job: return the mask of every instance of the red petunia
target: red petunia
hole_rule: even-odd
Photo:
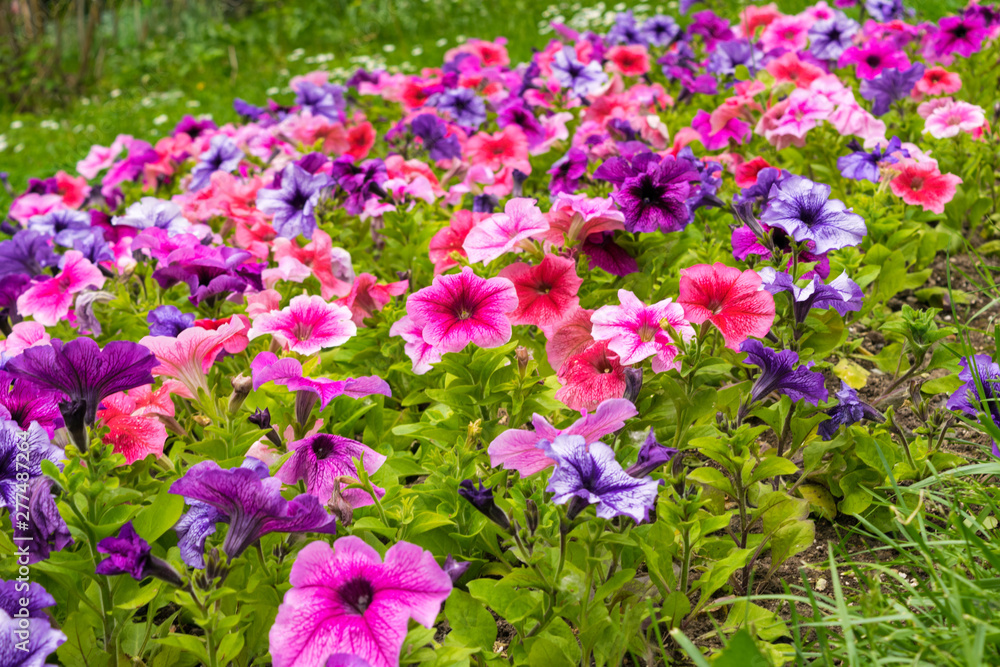
[[[570,313],[566,317],[551,334],[547,335],[546,354],[550,365],[558,374],[562,367],[568,359],[580,353],[595,341],[592,335],[592,326],[591,317],[594,311],[581,308],[577,308]]]
[[[956,193],[956,186],[962,182],[961,178],[952,174],[941,174],[935,162],[925,162],[919,163],[910,159],[902,159],[892,168],[898,171],[898,175],[890,181],[889,185],[893,193],[908,204],[921,206],[924,210],[940,214],[944,212],[945,205],[952,200]]]
[[[609,63],[609,70],[620,73],[625,76],[641,76],[649,71],[650,65],[647,50],[643,45],[620,45],[611,48],[604,54]]]
[[[510,265],[502,270],[498,275],[512,281],[517,292],[518,300],[517,309],[508,315],[512,324],[522,324],[537,325],[548,337],[567,316],[579,307],[578,291],[583,280],[576,274],[575,261],[547,253],[540,264],[534,266],[521,262]]]
[[[762,289],[762,280],[756,272],[749,269],[745,271],[719,263],[711,265],[703,264],[681,269],[678,303],[683,306],[686,319],[694,324],[710,321],[722,332],[727,347],[739,352],[741,343],[751,336],[761,338],[769,332],[775,317],[775,304],[772,295]]]
[[[626,387],[625,370],[616,354],[608,350],[608,341],[598,341],[589,346],[581,352],[568,359],[561,369],[557,379],[564,385],[556,393],[555,397],[571,409],[589,411],[595,410],[600,403],[607,399],[623,397]]]
[[[736,185],[741,188],[747,188],[756,184],[759,172],[763,169],[771,166],[763,157],[755,157],[753,159],[738,165],[734,168],[735,181]]]

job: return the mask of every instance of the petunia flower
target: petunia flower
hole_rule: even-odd
[[[61,271],[55,277],[36,283],[19,296],[17,300],[18,312],[24,316],[32,316],[34,320],[48,327],[58,324],[69,312],[76,294],[88,288],[102,289],[106,279],[99,269],[86,259],[80,251],[70,250],[64,256]]]
[[[288,306],[281,310],[260,314],[254,318],[248,337],[252,340],[263,335],[271,334],[286,349],[306,356],[317,353],[322,349],[341,345],[356,334],[357,327],[352,320],[352,314],[349,308],[338,303],[329,303],[320,296],[314,295],[300,295],[293,298]]]
[[[943,213],[945,205],[954,198],[958,184],[962,183],[962,178],[952,174],[941,174],[935,162],[920,162],[910,159],[903,159],[893,168],[899,173],[889,182],[890,190],[908,204],[921,206],[924,210],[939,214]]]
[[[648,435],[638,453],[636,463],[624,471],[632,477],[641,477],[649,474],[669,462],[680,450],[662,445],[657,441],[654,430],[650,428]]]
[[[282,482],[274,477],[261,478],[256,471],[243,467],[223,469],[215,462],[206,460],[195,465],[170,486],[170,493],[207,504],[220,512],[229,526],[222,549],[230,559],[235,558],[266,534],[277,532],[291,533],[312,532],[327,534],[335,534],[334,517],[328,514],[314,496],[305,493],[290,500],[284,499],[281,494]]]
[[[442,605],[452,590],[452,580],[435,561],[431,553],[405,541],[398,542],[387,550],[383,562],[377,551],[356,536],[338,538],[333,547],[324,542],[312,542],[298,553],[290,574],[291,589],[286,593],[270,632],[270,651],[275,667],[312,667],[323,664],[332,656],[347,653],[365,660],[373,667],[396,667],[410,618],[428,628],[433,627]]]
[[[191,180],[187,187],[190,192],[198,191],[208,186],[210,177],[217,171],[230,172],[235,169],[243,158],[244,154],[230,137],[220,134],[212,137],[209,148],[199,156],[199,161],[191,172]]]
[[[599,232],[599,233],[588,235],[580,247],[580,251],[589,257],[589,269],[600,268],[614,276],[626,276],[639,270],[637,261],[624,249],[617,244],[614,232]]]
[[[391,391],[388,384],[378,376],[367,376],[342,380],[333,380],[325,377],[313,378],[305,376],[300,361],[292,358],[279,358],[271,352],[260,352],[251,363],[252,380],[254,390],[258,389],[264,384],[271,382],[287,387],[291,391],[297,392],[306,391],[315,394],[321,402],[321,409],[337,396],[346,395],[356,399],[375,394],[391,396]]]
[[[200,327],[193,327],[180,332],[176,337],[166,336],[146,336],[140,340],[140,345],[144,346],[153,353],[158,364],[152,370],[153,376],[177,379],[185,391],[178,392],[188,398],[200,400],[200,391],[207,396],[211,396],[206,377],[219,354],[230,340],[243,334],[242,322],[232,321],[214,330],[210,330]],[[152,384],[151,380],[137,384]]]
[[[885,68],[875,77],[861,82],[860,93],[863,98],[874,102],[872,112],[876,116],[881,116],[888,112],[892,103],[909,97],[916,84],[923,77],[925,66],[921,63],[916,63],[906,69]]]
[[[438,110],[446,113],[456,124],[476,130],[485,121],[487,116],[485,104],[481,98],[477,96],[473,90],[468,88],[460,88],[446,91],[437,98],[436,103]]]
[[[721,128],[713,129],[711,122],[712,115],[700,108],[692,120],[692,128],[698,132],[699,139],[706,149],[712,151],[727,148],[731,142],[741,144],[750,140],[752,133],[750,125],[736,117],[729,118]]]
[[[931,96],[951,94],[961,89],[962,83],[960,76],[956,73],[951,72],[940,66],[926,67],[923,77],[916,84],[910,96],[919,101],[925,96]]]
[[[937,107],[926,117],[924,133],[938,139],[951,138],[963,132],[972,133],[986,124],[985,111],[980,107],[961,100],[947,105]]]
[[[969,357],[963,357],[959,362],[962,368],[958,378],[965,383],[950,395],[946,405],[948,409],[960,411],[971,417],[981,418],[979,411],[973,400],[982,405],[988,416],[999,429],[1000,427],[1000,366],[988,355],[980,354]],[[993,455],[1000,457],[1000,445],[993,439]]]
[[[692,325],[710,321],[722,332],[726,347],[738,351],[742,343],[750,336],[763,337],[769,332],[775,318],[775,306],[773,297],[762,289],[761,277],[752,270],[743,271],[720,263],[711,265],[703,264],[681,269],[678,303],[684,308],[685,317]]]
[[[864,293],[858,285],[848,277],[845,272],[827,284],[818,276],[814,276],[805,287],[796,286],[789,274],[777,271],[769,266],[759,271],[765,289],[773,295],[786,291],[791,292],[793,297],[793,314],[796,322],[803,323],[811,309],[832,309],[842,316],[851,311],[860,311],[863,304]]]
[[[481,263],[486,264],[508,252],[515,251],[519,242],[542,236],[549,230],[549,224],[533,199],[527,198],[513,198],[506,203],[503,213],[496,213],[483,220],[473,227],[466,236],[463,245],[470,263]]]
[[[968,58],[980,50],[985,39],[990,36],[991,30],[980,15],[966,12],[963,16],[950,16],[941,18],[938,23],[937,30],[932,30],[930,34],[931,47],[935,55],[939,57],[955,54]]]
[[[45,269],[58,265],[61,258],[55,254],[47,237],[39,232],[25,229],[15,233],[13,237],[0,243],[0,277],[6,278],[13,275],[22,274],[32,277],[41,274]]]
[[[103,443],[112,445],[115,453],[123,454],[128,465],[145,458],[151,454],[157,457],[162,456],[167,436],[166,427],[154,414],[150,414],[147,407],[139,406],[135,398],[123,392],[105,397],[102,401],[102,407],[98,412],[98,419],[110,430],[103,438]]]
[[[23,431],[16,422],[3,419],[0,423],[0,507],[6,507],[12,515],[19,506],[24,507],[25,487],[19,486],[43,476],[41,461],[48,460],[62,467],[61,461],[65,458],[62,450],[52,444],[44,429],[37,423],[33,423]]]
[[[684,317],[684,307],[668,298],[655,304],[647,306],[630,291],[622,289],[618,291],[620,306],[609,305],[599,308],[591,318],[593,324],[592,335],[595,340],[608,340],[608,349],[618,355],[621,365],[633,365],[653,356],[652,366],[654,373],[680,368],[674,359],[678,353],[675,341],[664,328],[664,324],[675,331],[685,342],[694,338],[695,332]]]
[[[844,51],[852,45],[852,39],[860,29],[859,23],[839,13],[831,19],[814,22],[809,29],[809,51],[816,58],[820,60],[838,60]]]
[[[52,626],[44,608],[55,605],[55,599],[40,585],[33,582],[26,584],[21,580],[0,580],[0,659],[12,667],[44,667],[47,658],[68,639],[65,634]],[[28,602],[27,606],[20,604],[25,598]]]
[[[518,429],[508,429],[495,438],[488,447],[491,467],[501,465],[504,469],[515,470],[523,477],[534,474],[555,464],[538,445],[544,441],[551,441],[561,435],[573,435],[582,436],[588,444],[624,428],[626,420],[638,414],[635,406],[625,398],[613,398],[602,401],[597,407],[593,414],[585,414],[566,429],[556,429],[542,416],[536,413],[532,416],[533,431]]]
[[[863,218],[854,213],[839,200],[829,198],[831,190],[829,185],[813,182],[802,177],[794,176],[772,186],[768,207],[761,216],[761,221],[785,231],[797,241],[812,241],[815,245],[814,253],[824,254],[829,251],[860,244],[867,231]]]
[[[293,239],[301,234],[310,240],[317,225],[314,209],[318,205],[321,193],[329,184],[330,178],[324,173],[311,174],[295,163],[286,166],[281,174],[280,183],[275,189],[261,188],[257,194],[257,208],[272,217],[275,231],[281,237]]]
[[[607,399],[623,397],[627,384],[625,369],[617,355],[609,350],[607,341],[597,341],[590,344],[566,360],[558,369],[557,378],[563,386],[555,394],[555,398],[572,409],[581,410],[592,410]]]
[[[423,146],[431,160],[438,161],[461,157],[461,149],[456,133],[449,134],[447,124],[432,114],[428,113],[416,116],[411,122],[411,128],[414,136],[420,138]]]
[[[648,44],[660,47],[665,47],[672,43],[681,33],[681,28],[672,17],[666,15],[658,14],[648,18],[642,25],[639,30],[640,34]]]
[[[580,62],[571,48],[566,47],[556,53],[551,65],[553,76],[562,87],[571,89],[576,96],[584,98],[600,91],[608,81],[608,77],[602,69],[599,61],[591,61],[585,65]]]
[[[552,501],[557,504],[570,504],[569,514],[572,518],[588,505],[595,504],[598,517],[609,519],[619,516],[628,516],[638,523],[649,520],[649,511],[655,507],[657,495],[662,482],[647,477],[637,478],[628,475],[616,461],[613,449],[601,442],[588,443],[581,435],[559,435],[551,441],[540,443],[546,455],[555,461],[556,467],[549,480],[546,490],[554,494]]]
[[[582,149],[574,147],[569,149],[565,155],[554,163],[548,172],[552,176],[549,186],[551,194],[555,196],[562,194],[572,195],[579,188],[580,180],[587,171],[588,161],[587,155]]]
[[[112,218],[112,225],[132,227],[138,229],[158,228],[164,230],[171,236],[186,233],[191,229],[191,223],[184,217],[181,207],[172,201],[162,200],[155,197],[142,197],[140,200],[130,205],[123,215]]]
[[[14,525],[14,543],[26,545],[28,553],[28,564],[34,564],[48,559],[53,552],[60,551],[74,542],[68,527],[60,513],[53,494],[54,480],[43,475],[32,479],[28,484],[27,497],[27,512],[31,520],[26,524]],[[25,505],[22,493],[21,506]]]
[[[854,424],[866,419],[880,423],[885,422],[885,417],[878,411],[868,404],[860,400],[856,391],[842,381],[842,389],[836,393],[838,404],[826,412],[830,419],[820,423],[817,428],[817,433],[825,442],[833,439],[840,427]]]
[[[653,153],[641,153],[630,161],[619,157],[612,158],[604,162],[594,174],[594,178],[611,182],[617,186],[612,196],[624,216],[625,229],[631,232],[680,231],[690,222],[691,215],[686,202],[692,191],[691,182],[700,180],[700,176],[690,162],[669,157],[664,159]]]
[[[375,276],[368,273],[363,273],[358,275],[352,285],[350,293],[343,300],[342,304],[351,310],[352,320],[357,327],[365,327],[364,320],[373,317],[375,313],[380,311],[391,301],[392,297],[404,294],[408,288],[410,281],[406,280],[385,284],[379,284]]]
[[[616,209],[613,203],[605,198],[590,198],[585,195],[557,194],[552,201],[552,207],[546,215],[549,225],[545,240],[556,245],[569,247],[584,241],[594,234],[624,230],[624,215]]]
[[[789,396],[793,402],[803,400],[815,406],[826,400],[828,395],[823,374],[809,370],[805,366],[794,367],[798,360],[798,354],[792,350],[775,351],[756,340],[746,340],[739,349],[747,354],[744,362],[762,369],[752,388],[750,397],[741,409],[741,414],[745,413],[751,404],[763,399],[773,391]]]
[[[408,314],[391,325],[389,333],[392,338],[398,336],[404,339],[404,352],[411,358],[413,372],[418,375],[422,375],[430,371],[434,364],[441,361],[443,352],[426,341],[423,336],[423,327],[416,324]]]
[[[376,473],[387,458],[362,443],[341,436],[326,434],[317,434],[288,444],[288,448],[293,454],[274,476],[286,484],[294,486],[300,480],[305,480],[307,493],[313,495],[324,505],[329,504],[333,491],[341,484],[340,479],[352,480],[358,476],[353,459],[362,460],[365,471],[370,475]],[[365,490],[357,488],[339,490],[341,496],[353,509],[373,504],[374,500]],[[384,494],[384,490],[377,487],[373,487],[380,499]]]
[[[498,347],[510,340],[512,330],[508,315],[517,308],[518,300],[516,289],[508,279],[502,278],[485,279],[475,275],[471,268],[465,267],[460,274],[435,277],[431,286],[422,289],[410,296],[406,304],[407,312],[413,323],[421,328],[423,340],[443,352],[459,352],[471,343],[484,348]]]
[[[908,151],[902,147],[900,139],[895,135],[885,147],[877,146],[870,152],[862,150],[858,150],[846,156],[842,156],[837,159],[837,166],[843,177],[858,180],[868,180],[877,184],[881,179],[880,164],[894,164],[902,157],[909,157]],[[854,147],[861,148],[855,142]]]
[[[868,80],[873,79],[886,68],[894,68],[898,70],[904,70],[910,66],[910,62],[905,52],[899,49],[890,43],[878,40],[868,40],[861,44],[848,47],[841,55],[837,63],[839,67],[845,67],[852,64],[856,65],[856,73],[858,78]]]
[[[441,228],[431,239],[429,245],[429,256],[435,267],[435,275],[439,275],[448,269],[460,264],[454,257],[468,257],[464,248],[465,240],[471,230],[489,215],[485,213],[476,213],[466,210],[458,210],[453,215],[448,226]]]
[[[96,575],[111,575],[128,574],[138,582],[148,577],[155,577],[178,587],[183,584],[178,572],[167,562],[152,555],[149,543],[138,535],[133,526],[132,521],[127,521],[116,536],[104,538],[96,546],[96,551],[110,556],[97,564]]]
[[[175,337],[181,332],[193,326],[196,318],[195,313],[183,313],[177,306],[163,305],[150,310],[147,315],[150,335],[155,336],[166,336]]]
[[[321,295],[325,299],[331,299],[335,296],[342,297],[348,294],[355,276],[350,255],[345,249],[333,247],[330,235],[321,229],[317,229],[308,243],[301,248],[294,239],[276,238],[273,242],[274,259],[279,262],[286,257],[292,257],[308,267],[321,284]]]
[[[572,260],[547,253],[538,265],[533,266],[522,262],[509,265],[499,272],[499,277],[509,279],[513,284],[519,300],[516,309],[508,315],[511,323],[515,325],[525,324],[538,326],[548,337],[565,318],[568,313],[579,307],[578,291],[583,282],[576,272],[576,263]]]
[[[63,397],[62,393],[49,387],[40,385],[22,377],[15,377],[9,368],[0,372],[0,419],[9,419],[18,423],[22,429],[27,429],[32,422],[36,422],[43,428],[50,438],[54,435],[56,428],[65,425],[59,409],[59,404]]]

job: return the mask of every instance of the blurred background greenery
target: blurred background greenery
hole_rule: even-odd
[[[552,37],[549,21],[558,20],[580,27],[609,25],[616,13],[630,8],[640,15],[662,12],[677,16],[677,3],[597,2],[593,0],[556,4],[535,0],[492,0],[488,2],[449,0],[0,0],[0,172],[7,172],[14,190],[22,190],[29,177],[45,177],[60,169],[71,170],[93,143],[108,145],[120,132],[152,140],[167,133],[183,114],[210,115],[219,123],[237,120],[231,104],[235,96],[260,105],[270,96],[280,102],[291,102],[287,83],[292,76],[317,69],[331,69],[335,79],[363,66],[389,65],[407,71],[441,64],[443,53],[468,37],[506,38],[513,62],[525,60]],[[919,0],[918,12],[930,18],[955,10],[961,0]],[[728,1],[706,5],[724,15],[733,17],[744,3]],[[809,4],[802,0],[778,0],[780,10],[796,13]],[[0,206],[7,196],[0,190]]]

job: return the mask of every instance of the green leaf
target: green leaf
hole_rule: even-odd
[[[734,601],[724,624],[726,628],[736,629],[747,627],[757,636],[765,641],[773,641],[781,637],[791,636],[787,626],[774,612],[742,599]]]
[[[226,634],[219,644],[217,652],[219,664],[224,665],[228,664],[242,651],[244,644],[244,638],[243,633],[237,631]]]
[[[735,493],[730,482],[720,470],[706,466],[692,471],[688,474],[687,479],[694,482],[710,486],[720,490],[731,496],[735,496]]]
[[[681,622],[691,609],[690,601],[687,595],[679,591],[674,591],[665,597],[660,611],[660,615],[662,620],[668,623],[671,628],[679,627]]]
[[[470,595],[460,590],[453,590],[448,598],[445,608],[445,614],[452,629],[447,638],[447,643],[452,644],[491,651],[497,636],[497,625],[495,619],[484,606]]]
[[[544,635],[533,641],[528,656],[528,665],[542,667],[570,667],[574,664],[571,662],[561,644]]]
[[[621,570],[617,572],[605,582],[599,586],[594,597],[595,600],[603,600],[617,591],[623,586],[634,579],[636,574],[636,570],[631,568]]]
[[[812,545],[815,539],[815,524],[812,520],[794,521],[781,527],[771,536],[771,555],[772,563],[770,568],[772,573],[778,569],[785,561],[803,551]]]
[[[132,521],[137,534],[149,542],[154,542],[176,524],[183,512],[184,506],[184,496],[169,493],[170,484],[162,484],[159,491],[151,504],[141,510]]]
[[[837,514],[837,505],[835,499],[828,489],[818,484],[803,484],[798,489],[803,498],[809,502],[811,511],[817,512],[822,517],[832,522]]]
[[[760,652],[748,630],[744,628],[740,630],[731,637],[726,647],[713,662],[713,667],[770,667],[769,662]]]
[[[116,607],[120,609],[134,610],[150,602],[164,585],[162,581],[154,579],[151,583],[143,587],[136,586],[135,591],[127,591],[131,594],[126,597],[125,585],[120,586],[115,596]]]
[[[790,475],[796,473],[799,469],[797,465],[791,461],[785,458],[777,456],[770,456],[765,458],[758,464],[754,470],[750,480],[750,484],[769,479],[783,475]]]
[[[194,655],[205,664],[209,664],[209,657],[205,648],[201,640],[191,635],[177,634],[153,640],[161,645],[180,649]]]

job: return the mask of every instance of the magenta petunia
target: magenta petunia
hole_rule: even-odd
[[[515,311],[509,315],[511,323],[517,325],[522,324],[537,325],[547,336],[551,334],[567,315],[579,307],[578,291],[583,282],[576,272],[576,266],[573,260],[550,254],[546,254],[540,264],[534,266],[521,262],[509,265],[500,272],[499,276],[511,280],[517,292],[518,305]]]
[[[140,340],[140,344],[146,347],[155,355],[159,365],[152,369],[153,375],[171,378],[181,381],[176,387],[177,393],[188,398],[199,399],[199,390],[207,396],[211,396],[206,377],[219,354],[231,340],[241,335],[243,331],[243,324],[235,319],[213,330],[197,327],[187,328],[176,336],[146,336]]]
[[[520,242],[535,237],[542,237],[549,229],[549,223],[533,199],[525,198],[513,198],[507,202],[503,213],[495,213],[479,223],[470,230],[464,240],[463,247],[470,263],[487,263],[509,252],[514,251]]]
[[[390,327],[389,335],[393,337],[398,336],[404,339],[404,350],[412,362],[412,371],[419,376],[428,372],[436,362],[441,361],[441,351],[426,341],[423,336],[423,329],[414,323],[410,316],[404,316]]]
[[[528,476],[552,466],[554,462],[538,446],[542,441],[553,440],[560,435],[582,435],[587,443],[591,443],[624,427],[626,420],[636,415],[637,411],[631,402],[623,398],[612,398],[600,403],[593,414],[586,414],[565,429],[556,429],[542,415],[534,414],[532,420],[534,430],[510,429],[502,433],[491,442],[488,449],[491,465],[518,471],[523,476]]]
[[[278,358],[274,353],[264,351],[258,354],[251,363],[252,382],[254,391],[269,382],[285,386],[292,392],[307,391],[318,395],[322,409],[337,396],[345,395],[355,399],[376,394],[391,396],[390,387],[384,380],[376,376],[367,376],[342,380],[334,380],[327,378],[311,378],[304,375],[302,364],[295,358]]]
[[[621,363],[628,366],[653,356],[652,365],[654,373],[679,368],[674,360],[678,353],[676,344],[664,324],[673,329],[686,342],[695,337],[695,332],[684,316],[684,308],[669,298],[648,306],[638,299],[632,292],[623,289],[618,291],[620,306],[603,306],[594,313],[591,320],[593,324],[592,335],[595,340],[607,340],[609,349],[618,355]]]
[[[80,251],[72,250],[65,254],[60,273],[53,278],[36,283],[19,296],[17,300],[17,310],[23,316],[32,316],[34,320],[47,327],[56,325],[68,314],[76,294],[88,288],[100,289],[104,284],[106,279],[99,269],[83,256]]]
[[[254,318],[248,337],[253,339],[270,333],[287,350],[307,356],[318,352],[322,349],[341,345],[357,333],[357,326],[352,320],[352,312],[348,307],[337,303],[329,303],[320,296],[314,295],[301,295],[293,298],[288,306],[281,310],[262,313]]]
[[[335,488],[341,487],[340,493],[344,500],[355,508],[371,505],[374,501],[366,491],[358,488],[344,489],[358,476],[353,459],[363,461],[365,471],[370,475],[376,473],[387,458],[362,443],[337,435],[317,434],[288,444],[288,448],[293,454],[274,476],[286,484],[294,486],[299,480],[305,480],[307,493],[316,496],[321,503],[328,504]],[[385,490],[373,487],[381,499]]]
[[[413,323],[421,328],[423,340],[443,352],[459,352],[471,343],[484,348],[498,347],[511,339],[512,330],[508,315],[517,308],[518,300],[516,289],[511,281],[505,278],[484,279],[478,276],[468,266],[459,274],[435,277],[431,286],[422,289],[410,296],[406,305],[408,314]]]
[[[687,320],[695,325],[709,320],[723,333],[726,347],[739,352],[741,343],[751,336],[762,337],[769,332],[775,317],[775,304],[771,294],[762,289],[762,280],[757,273],[749,269],[745,271],[719,263],[711,265],[704,264],[681,269],[678,303],[683,306]]]
[[[452,590],[451,578],[435,561],[431,553],[407,542],[398,542],[387,550],[384,563],[376,550],[356,536],[338,538],[333,547],[323,542],[312,542],[299,552],[290,574],[291,589],[286,593],[270,632],[270,650],[274,667],[322,667],[331,656],[344,653],[358,656],[374,667],[396,667],[410,618],[428,628],[433,627],[442,605]]]

